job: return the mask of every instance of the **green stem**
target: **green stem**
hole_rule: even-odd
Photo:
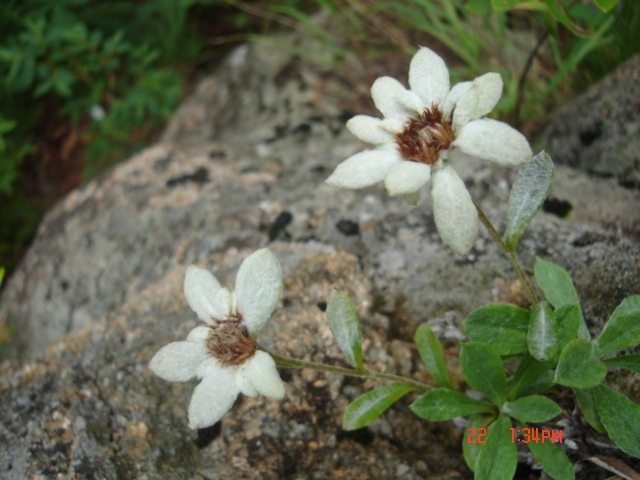
[[[416,388],[422,391],[426,391],[432,388],[432,386],[409,378],[396,375],[377,372],[366,369],[360,370],[329,365],[313,362],[309,362],[279,355],[259,346],[259,349],[269,354],[280,368],[304,368],[346,375],[363,378],[373,378],[393,382],[402,383]]]
[[[473,200],[475,206],[479,216],[480,220],[487,229],[492,238],[498,245],[507,258],[519,279],[520,279],[532,304],[537,304],[539,301],[532,285],[528,278],[520,266],[516,253],[508,248],[504,241],[484,212],[478,204]]]

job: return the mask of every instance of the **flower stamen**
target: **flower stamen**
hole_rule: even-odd
[[[241,365],[254,355],[257,349],[257,342],[249,333],[246,327],[242,323],[242,316],[237,313],[226,320],[220,320],[214,319],[215,323],[208,326],[210,331],[206,340],[206,346],[210,354],[224,364],[233,365]]]
[[[440,151],[448,149],[455,138],[451,123],[443,120],[443,113],[436,104],[432,104],[427,110],[415,117],[411,117],[401,133],[396,135],[395,139],[399,149],[400,154],[407,160],[430,165],[434,165],[439,159]]]

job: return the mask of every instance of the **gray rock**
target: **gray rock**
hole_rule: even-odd
[[[417,209],[389,197],[379,186],[357,191],[337,191],[322,182],[340,161],[363,148],[343,127],[358,89],[346,80],[364,69],[354,59],[333,73],[262,44],[236,49],[217,74],[205,80],[179,110],[159,143],[70,195],[48,213],[23,264],[10,280],[0,302],[0,314],[16,327],[15,343],[6,349],[0,386],[0,440],[9,447],[0,452],[0,475],[6,478],[44,477],[149,478],[471,478],[459,451],[462,432],[457,426],[416,422],[406,407],[415,395],[400,402],[366,430],[350,433],[341,430],[341,415],[348,402],[374,385],[367,381],[309,371],[281,371],[288,393],[282,403],[242,397],[219,425],[196,433],[187,429],[186,408],[195,382],[173,385],[153,376],[146,366],[155,352],[166,343],[182,338],[198,323],[181,294],[184,271],[191,262],[207,267],[230,288],[241,260],[259,247],[270,246],[282,263],[285,279],[281,305],[259,339],[268,349],[307,360],[344,365],[319,306],[336,286],[353,296],[363,322],[365,359],[371,368],[428,379],[411,342],[417,325],[428,321],[450,349],[465,337],[459,325],[469,312],[493,300],[525,303],[522,290],[501,254],[484,231],[467,258],[459,258],[442,244],[435,229],[428,186]],[[534,220],[522,239],[519,251],[529,274],[536,254],[565,266],[573,276],[590,328],[595,334],[623,297],[640,292],[639,193],[619,187],[614,179],[594,179],[581,171],[559,166],[552,198],[571,211],[561,219],[552,205]],[[454,165],[491,219],[503,229],[507,195],[516,173],[480,162]],[[629,376],[617,384],[638,401],[638,380]],[[316,45],[304,44],[311,57],[322,53]],[[594,471],[588,478],[606,478]]]
[[[556,162],[576,167],[593,174],[615,177],[621,184],[630,187],[640,187],[640,55],[636,55],[576,99],[558,110],[544,131],[540,142]]]

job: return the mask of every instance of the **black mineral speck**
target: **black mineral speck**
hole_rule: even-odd
[[[317,303],[317,307],[323,312],[325,312],[327,308],[327,302],[322,301]]]
[[[191,174],[187,174],[176,177],[170,179],[166,181],[166,186],[170,188],[183,184],[190,182],[193,182],[201,184],[209,181],[209,170],[203,167],[199,167],[195,172]]]
[[[202,449],[206,447],[221,434],[221,422],[217,422],[217,423],[211,426],[197,430],[197,438],[195,443],[198,449]]]
[[[339,231],[345,235],[349,236],[358,235],[359,233],[359,225],[352,221],[343,219],[339,221],[336,225],[336,227]]]
[[[274,221],[270,227],[268,233],[270,242],[272,241],[277,237],[280,232],[284,230],[287,225],[291,223],[293,216],[290,212],[286,211],[282,211]]]
[[[561,218],[565,218],[570,212],[572,208],[572,204],[566,200],[562,200],[555,198],[548,198],[543,204],[543,210],[548,213],[555,215]]]

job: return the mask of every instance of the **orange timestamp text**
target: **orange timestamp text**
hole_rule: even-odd
[[[563,430],[542,429],[535,427],[525,427],[520,429],[510,428],[511,434],[511,439],[512,443],[521,443],[525,444],[533,442],[536,443],[544,443],[545,441],[555,443],[563,443]],[[483,427],[478,428],[468,427],[467,444],[486,444],[485,438],[487,433],[487,429]]]

